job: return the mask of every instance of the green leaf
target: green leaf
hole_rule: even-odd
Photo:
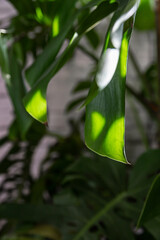
[[[106,158],[98,157],[100,156],[95,156],[95,158],[81,158],[75,162],[69,167],[68,171],[75,174],[80,175],[84,177],[85,176],[87,180],[89,175],[92,180],[94,181],[105,189],[111,191],[111,193],[115,195],[120,193],[118,192],[126,190],[125,189],[125,184],[127,180],[126,177],[125,173],[126,169],[126,166],[114,161],[106,161]],[[88,185],[85,182],[86,186]],[[76,187],[77,189],[77,184]]]
[[[51,40],[46,46],[44,50],[41,55],[38,56],[38,57],[30,67],[26,70],[25,75],[26,73],[26,78],[31,87],[32,86],[39,80],[39,79],[44,72],[48,69],[55,59],[65,39],[67,34],[71,28],[74,21],[77,16],[78,12],[73,12],[71,10],[73,10],[70,5],[70,9],[71,12],[69,12],[69,9],[64,10],[67,11],[69,17],[66,19],[62,29],[58,36],[52,38]],[[74,6],[75,2],[75,0],[71,0],[73,1],[68,1],[72,3],[73,7]],[[66,4],[68,3],[65,0]]]
[[[77,240],[81,239],[86,232],[95,224],[106,214],[112,209],[121,201],[126,197],[126,193],[124,192],[120,194],[112,200],[105,205],[104,208],[103,208],[87,222],[85,226],[81,229],[73,239],[73,240]]]
[[[47,72],[35,83],[33,87],[24,98],[24,103],[25,107],[29,114],[39,121],[43,123],[47,123],[47,108],[46,93],[48,84],[51,79],[63,66],[67,61],[69,59],[84,33],[80,32],[82,34],[78,35],[79,30],[77,30],[77,31],[73,36],[69,44],[62,54],[53,62],[52,66],[49,66],[49,68]],[[117,7],[117,3],[110,3],[109,1],[105,1],[106,5],[105,7],[106,13],[105,17],[106,16],[107,16],[114,11]],[[87,25],[88,28],[91,28],[93,24],[94,25],[100,20],[99,17],[97,14],[97,9],[93,10],[94,13],[96,10],[96,15],[98,17],[91,21],[90,22],[91,25]],[[83,30],[87,32],[87,30],[84,26]],[[104,14],[100,17],[104,18]],[[101,12],[101,8],[98,8],[100,11]],[[39,67],[38,65],[38,69],[39,71]]]
[[[139,7],[137,11],[135,22],[135,28],[138,30],[151,30],[155,28],[155,19],[154,4],[154,0],[141,0],[140,3]]]
[[[160,160],[159,162],[160,156],[160,150],[158,149],[153,149],[155,150],[150,150],[140,156],[137,160],[131,173],[129,181],[129,190],[136,189],[141,189],[151,184],[151,182],[156,173],[160,170]]]
[[[147,223],[144,224],[145,227],[148,231],[149,232],[153,235],[156,240],[159,240],[160,238],[160,217],[159,217],[152,219],[153,220],[147,222]]]
[[[82,91],[88,90],[91,84],[92,83],[88,80],[84,80],[86,81],[80,81],[75,87],[72,92],[72,93],[76,93]]]
[[[70,112],[71,111],[79,105],[83,104],[81,103],[84,102],[85,98],[86,97],[81,96],[83,97],[80,97],[71,101],[72,102],[69,102],[66,108],[66,112]]]
[[[92,30],[86,33],[86,37],[88,41],[95,50],[99,45],[100,41],[100,38],[97,32],[96,31],[95,32],[93,28]]]
[[[160,182],[160,174],[156,176],[151,186],[144,204],[138,222],[138,226],[140,226],[147,222],[148,221],[157,217],[158,216],[160,216]]]
[[[57,25],[59,21],[59,26],[56,27],[61,29],[57,36],[52,38],[45,48],[41,55],[38,56],[38,57],[30,67],[25,72],[28,83],[32,86],[36,83],[44,72],[47,71],[55,59],[63,43],[75,20],[84,9],[83,7],[82,9],[75,11],[74,7],[76,0],[69,0],[71,1],[66,0],[62,0],[58,3],[58,7],[57,14],[53,21],[53,27],[55,22],[54,20],[57,19],[58,22],[56,23]],[[85,6],[85,8],[89,8],[100,2],[102,2],[102,0],[96,0],[98,1],[93,1]]]
[[[31,0],[21,0],[21,2],[19,1],[9,0],[9,1],[16,9],[21,15],[25,14],[29,12],[34,12],[34,2]]]
[[[33,120],[26,111],[23,105],[22,99],[25,93],[25,89],[21,73],[22,70],[20,65],[17,59],[13,49],[10,50],[10,53],[8,53],[6,45],[6,39],[4,39],[0,34],[0,62],[2,73],[3,78],[5,81],[7,89],[13,104],[17,119],[18,125],[21,135],[23,139],[27,131],[31,125],[33,121]]]
[[[75,212],[74,211],[72,207],[68,207],[68,206],[62,208],[61,205],[59,208],[57,205],[53,206],[45,204],[39,204],[41,205],[33,204],[16,204],[12,203],[14,204],[1,204],[0,207],[0,219],[14,220],[22,222],[37,223],[44,223],[42,222],[49,223],[54,223],[56,227],[61,225],[62,218],[65,222],[68,218],[68,216],[70,216],[70,220],[72,220],[76,218]],[[72,216],[71,218],[70,212],[72,212]]]
[[[124,1],[113,17],[107,34],[105,44],[99,64],[97,73],[86,100],[85,104],[88,104],[86,108],[85,137],[86,146],[92,150],[99,154],[124,163],[127,163],[124,147],[124,138],[125,128],[124,124],[125,106],[125,82],[127,67],[126,68],[127,63],[128,45],[133,25],[133,21],[132,17],[136,11],[139,2],[132,0],[134,1]]]

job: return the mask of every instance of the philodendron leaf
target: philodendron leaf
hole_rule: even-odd
[[[140,226],[157,217],[160,216],[160,174],[158,174],[155,178],[151,186],[146,199],[142,210],[138,221],[138,226]]]
[[[87,104],[86,111],[85,134],[85,141],[87,146],[92,150],[99,154],[124,163],[128,163],[127,162],[124,150],[124,140],[125,126],[124,122],[125,108],[125,84],[128,47],[133,25],[134,15],[138,6],[138,1],[132,0],[126,0],[113,16],[107,35],[105,44],[99,64],[98,70],[85,103]]]
[[[117,3],[108,1],[104,1],[104,2],[103,2],[98,5],[98,7],[89,14],[88,19],[90,23],[86,28],[83,24],[83,29],[79,27],[76,32],[73,36],[69,44],[62,54],[53,62],[52,66],[49,66],[49,68],[47,72],[42,75],[39,79],[33,86],[33,87],[24,98],[24,104],[26,109],[29,113],[32,116],[39,121],[43,123],[47,123],[47,106],[46,95],[47,87],[49,82],[52,78],[62,67],[65,64],[72,54],[79,41],[85,32],[87,32],[89,28],[90,29],[96,24],[100,21],[100,16],[99,18],[98,12],[104,14],[101,14],[101,19],[102,19],[107,16],[111,13],[116,10],[117,6],[118,6]],[[105,9],[104,7],[104,3],[105,2]],[[103,7],[103,12],[102,9],[102,5]],[[94,16],[93,20],[92,16]]]

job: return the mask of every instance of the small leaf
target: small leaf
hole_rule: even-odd
[[[82,103],[85,99],[85,97],[80,97],[78,98],[73,100],[68,104],[66,108],[66,112],[70,112],[71,111],[79,105],[83,104]]]
[[[73,90],[72,93],[76,93],[81,91],[88,90],[91,84],[92,83],[88,80],[84,81],[82,81],[77,84]]]

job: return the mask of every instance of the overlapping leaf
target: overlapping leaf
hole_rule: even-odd
[[[130,37],[133,25],[133,18],[138,6],[138,1],[126,0],[116,12],[113,17],[106,37],[106,41],[99,64],[99,68],[86,100],[85,104],[88,104],[86,108],[85,137],[86,145],[95,152],[99,154],[124,163],[127,163],[124,147],[124,141],[125,125],[124,121],[125,109],[125,85],[126,71],[128,47]]]
[[[47,122],[47,108],[46,93],[48,84],[51,79],[67,61],[70,57],[70,56],[73,52],[79,41],[85,32],[89,30],[102,19],[107,16],[114,11],[117,7],[117,3],[108,1],[104,1],[98,5],[98,7],[89,14],[84,21],[77,30],[77,31],[73,36],[68,46],[64,51],[52,64],[47,70],[38,80],[38,77],[42,74],[42,70],[40,74],[39,72],[40,68],[37,64],[38,70],[34,68],[32,68],[36,70],[36,74],[37,74],[35,78],[33,77],[31,81],[33,83],[35,82],[30,92],[25,96],[24,101],[25,107],[26,109],[34,118],[43,123]],[[66,23],[66,27],[69,31],[69,28],[75,16],[71,16],[71,17],[70,21]],[[48,56],[47,58],[48,51],[48,49],[46,52],[44,51],[43,55],[45,55],[48,62]],[[88,23],[86,26],[86,22]],[[56,37],[58,38],[60,35]],[[49,56],[49,60],[50,62],[50,58]]]

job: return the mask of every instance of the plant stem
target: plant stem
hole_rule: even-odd
[[[88,230],[95,224],[110,210],[115,206],[127,196],[127,193],[125,192],[123,192],[120,194],[108,203],[107,203],[103,209],[99,211],[96,215],[92,217],[80,231],[74,238],[73,240],[79,240],[86,232]]]

